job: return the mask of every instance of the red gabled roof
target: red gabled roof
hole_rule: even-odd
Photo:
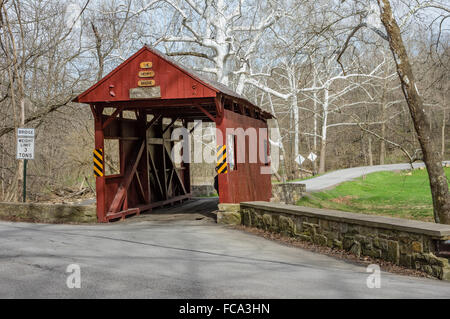
[[[100,86],[101,84],[105,82],[113,76],[128,64],[129,64],[131,60],[134,60],[144,49],[145,51],[145,46],[142,48],[122,63],[99,81],[93,85],[85,91],[72,100],[72,102],[84,103],[80,101],[82,101],[84,97]]]
[[[159,86],[161,91],[161,99],[174,99],[214,97],[220,93],[224,95],[244,101],[249,104],[254,105],[244,97],[238,94],[226,86],[218,82],[214,81],[179,63],[157,50],[146,45],[121,64],[98,82],[76,97],[72,102],[85,103],[107,102],[122,101],[130,101],[129,90],[138,86],[137,82],[143,79],[138,77],[138,72],[144,69],[139,68],[139,63],[150,61],[153,63],[155,86]],[[270,113],[264,112],[268,118]]]

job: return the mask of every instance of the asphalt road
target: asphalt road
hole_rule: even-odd
[[[313,192],[320,191],[331,188],[343,182],[348,181],[367,174],[375,172],[384,171],[390,171],[403,170],[410,169],[410,164],[406,163],[399,164],[393,164],[379,165],[358,167],[343,169],[335,171],[316,177],[306,180],[292,183],[301,183],[306,185],[306,192]],[[424,167],[424,163],[413,163],[414,168]],[[444,161],[444,163],[449,164],[450,161]]]
[[[450,294],[450,283],[437,280],[404,276],[381,272],[381,288],[367,288],[366,281],[369,274],[364,267],[323,255],[287,246],[246,233],[215,224],[207,213],[208,200],[187,204],[188,209],[175,208],[167,213],[144,215],[119,223],[90,225],[58,225],[0,222],[0,298],[213,298],[447,298]],[[66,271],[69,264],[79,264],[81,272],[81,288],[67,288],[66,281],[69,275]],[[199,213],[189,214],[199,205],[203,207]]]

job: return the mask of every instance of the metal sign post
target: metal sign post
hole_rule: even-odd
[[[27,161],[29,160],[25,159],[24,158],[24,163],[23,174],[24,178],[23,176],[23,202],[26,202],[26,177],[27,165]]]
[[[23,176],[23,202],[27,201],[26,200],[26,183],[27,161],[30,159],[34,159],[34,144],[35,130],[32,128],[18,128],[17,135],[17,154],[16,158],[20,160],[20,159],[24,159]]]

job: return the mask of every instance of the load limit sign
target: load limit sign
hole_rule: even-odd
[[[27,160],[34,159],[34,144],[35,130],[32,128],[18,128],[17,135],[17,159],[23,159]]]

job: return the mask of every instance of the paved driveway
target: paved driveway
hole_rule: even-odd
[[[364,267],[297,248],[290,247],[216,224],[205,214],[179,216],[173,219],[158,214],[133,218],[121,223],[90,225],[55,225],[0,222],[0,298],[49,298],[209,298],[415,298],[448,298],[450,294],[450,283],[431,279],[418,278],[382,273],[380,289],[368,289],[366,283],[368,275]],[[65,271],[69,263],[81,266],[81,288],[67,289],[66,280],[68,275]]]
[[[367,174],[375,172],[384,171],[388,171],[405,170],[411,168],[410,164],[404,163],[399,164],[392,164],[380,165],[357,167],[344,169],[335,171],[316,177],[306,180],[292,183],[301,183],[306,185],[306,192],[312,192],[321,191],[335,186],[343,182],[348,181]],[[413,163],[414,168],[424,167],[424,163]],[[450,164],[450,161],[443,161],[447,164]]]

